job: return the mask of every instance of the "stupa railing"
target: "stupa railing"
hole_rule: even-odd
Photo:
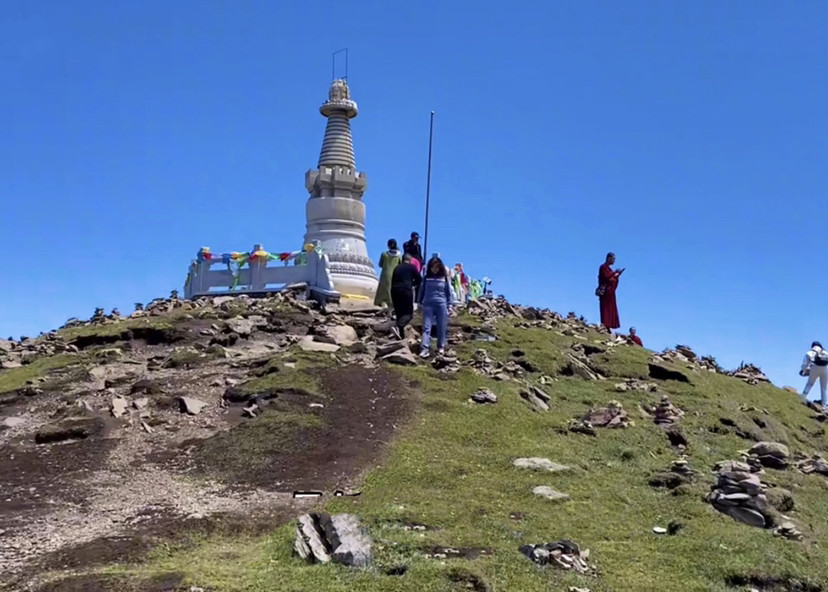
[[[335,290],[330,271],[330,264],[327,256],[318,244],[308,244],[303,250],[277,253],[267,252],[261,245],[257,245],[249,252],[212,253],[210,247],[202,247],[190,265],[184,288],[185,298],[196,298],[200,296],[275,292],[292,285],[305,284],[313,298],[336,299],[341,295]]]

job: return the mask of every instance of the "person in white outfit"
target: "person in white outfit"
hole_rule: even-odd
[[[828,389],[828,352],[822,346],[820,342],[816,341],[812,343],[811,348],[805,355],[800,372],[801,377],[807,376],[808,379],[803,391],[802,395],[807,401],[807,395],[814,384],[819,378],[821,395],[821,402],[823,406],[828,405],[827,393]]]

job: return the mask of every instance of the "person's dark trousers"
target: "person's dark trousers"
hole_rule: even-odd
[[[391,292],[392,302],[396,317],[396,323],[401,335],[404,336],[404,330],[413,317],[414,296],[413,292],[410,288],[402,287],[392,287]]]

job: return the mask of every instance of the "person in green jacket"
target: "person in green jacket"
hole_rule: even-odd
[[[401,261],[402,255],[398,248],[396,239],[389,239],[388,244],[388,250],[382,253],[379,264],[381,270],[380,279],[375,298],[374,304],[378,306],[384,306],[393,310],[393,306],[391,294],[392,276],[394,270]]]

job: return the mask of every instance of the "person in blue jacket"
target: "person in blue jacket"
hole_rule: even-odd
[[[420,286],[418,298],[423,314],[424,324],[420,357],[427,359],[430,355],[430,348],[432,327],[436,324],[437,334],[437,351],[440,355],[444,354],[447,340],[449,309],[453,304],[452,295],[449,282],[448,271],[440,257],[433,257],[427,262],[425,277]]]

